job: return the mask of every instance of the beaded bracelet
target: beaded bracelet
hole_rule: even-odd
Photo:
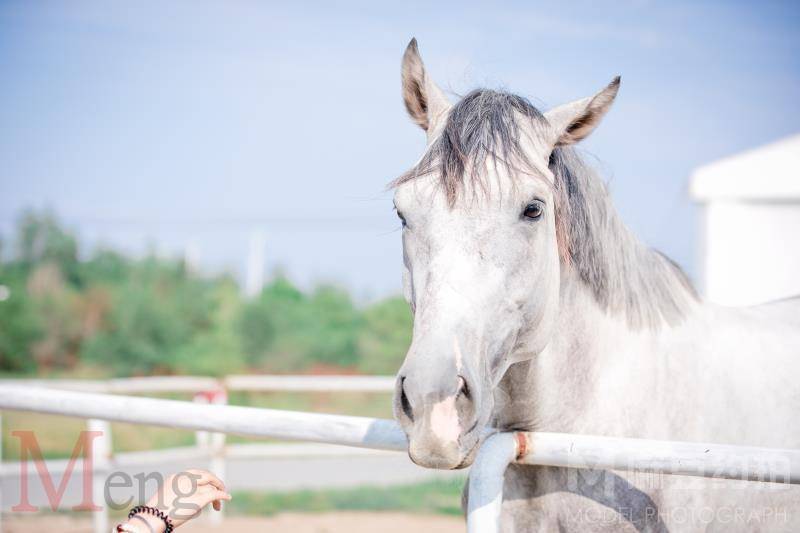
[[[156,508],[142,505],[134,507],[129,513],[128,516],[129,521],[135,515],[144,513],[153,515],[161,519],[166,526],[165,533],[172,533],[174,528],[171,519],[162,511]]]
[[[118,524],[112,531],[112,533],[138,533],[138,530],[133,529],[129,526],[125,524]],[[140,515],[135,515],[127,520],[129,524],[134,520],[141,521],[147,528],[150,533],[156,533],[152,525],[144,518]]]

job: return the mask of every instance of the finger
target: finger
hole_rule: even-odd
[[[230,501],[232,500],[232,496],[228,493],[224,491],[216,491],[215,495],[214,496],[215,500],[219,500]]]
[[[210,503],[220,500],[230,501],[232,498],[229,493],[214,488],[210,485],[206,485],[198,490],[197,495],[198,501],[204,506]]]
[[[216,488],[221,491],[225,492],[226,488],[224,482],[212,473],[208,472],[208,482]]]
[[[220,491],[215,491],[211,497],[213,497],[212,506],[215,511],[220,511],[222,507],[222,501],[230,501],[231,497],[230,494]]]
[[[229,497],[221,499],[214,500],[213,504],[213,508],[217,511],[221,511],[223,499],[226,501],[229,501],[233,498],[228,494],[227,496]]]
[[[225,483],[212,473],[208,471],[197,469],[188,471],[196,476],[199,476],[198,485],[204,485],[209,484],[213,486],[219,490],[224,491],[225,489]]]

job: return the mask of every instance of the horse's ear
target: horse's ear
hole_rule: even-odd
[[[416,38],[412,38],[405,51],[402,62],[402,87],[403,97],[407,111],[414,121],[431,135],[449,110],[451,105],[439,87],[428,77],[418,50]]]
[[[610,84],[593,96],[559,106],[545,113],[545,117],[553,129],[554,139],[553,146],[561,146],[576,143],[589,135],[594,129],[611,106],[617,94],[621,79],[618,75],[612,80]]]

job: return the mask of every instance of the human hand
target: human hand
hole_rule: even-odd
[[[226,491],[224,483],[212,473],[204,470],[196,469],[192,469],[169,476],[150,499],[146,505],[162,510],[171,520],[174,526],[178,527],[199,514],[203,507],[211,503],[215,511],[221,510],[221,500],[230,501],[231,497]]]
[[[168,476],[148,502],[146,506],[158,509],[168,516],[175,529],[200,514],[203,507],[211,503],[215,510],[220,511],[222,500],[231,501],[231,496],[226,492],[224,483],[213,474],[204,470],[192,469]],[[160,518],[146,513],[142,513],[135,515],[146,522],[158,533],[162,533],[166,530],[166,526]],[[126,524],[138,531],[137,526],[141,525],[141,520],[130,519]]]

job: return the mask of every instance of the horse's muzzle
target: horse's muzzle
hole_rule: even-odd
[[[398,378],[395,399],[395,414],[409,440],[409,456],[413,462],[423,467],[441,469],[455,469],[467,466],[472,462],[480,433],[477,429],[475,402],[471,395],[469,385],[464,377],[458,376],[456,380],[443,390],[436,387],[419,387],[423,383],[431,384],[430,380],[415,380],[402,375]]]

